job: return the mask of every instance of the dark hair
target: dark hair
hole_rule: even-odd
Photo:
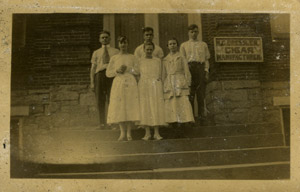
[[[119,36],[117,40],[118,40],[119,43],[122,43],[126,41],[128,42],[128,40],[126,36]]]
[[[106,35],[110,36],[110,32],[105,30],[104,30],[100,32],[99,36],[101,36],[103,34],[108,34]]]
[[[153,42],[145,42],[144,45],[144,50],[147,45],[152,45],[153,47],[153,51],[155,48],[155,46]]]
[[[189,24],[188,30],[191,30],[198,29],[198,26],[195,24],[191,24],[190,26]]]
[[[142,27],[143,33],[151,31],[153,34],[154,31],[152,27],[144,27],[143,29]]]
[[[171,37],[173,38],[168,39],[167,43],[167,47],[170,40],[175,40],[177,44],[178,47],[179,43],[178,41],[175,37]]]

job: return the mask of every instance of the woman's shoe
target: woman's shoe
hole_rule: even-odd
[[[125,140],[125,136],[120,136],[118,139],[118,141],[124,141]]]
[[[146,135],[141,139],[146,141],[150,139],[151,139],[151,135]]]
[[[131,136],[127,136],[127,140],[130,141],[132,141],[132,137]]]
[[[161,135],[157,136],[155,134],[154,139],[157,140],[162,140],[164,138],[160,136]]]

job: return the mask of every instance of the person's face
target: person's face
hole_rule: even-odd
[[[119,46],[120,50],[124,50],[123,51],[127,50],[128,46],[128,41],[126,40],[124,41],[119,42]]]
[[[153,38],[153,36],[154,36],[152,31],[145,31],[144,34],[144,40],[148,42],[152,42]]]
[[[99,40],[102,45],[108,45],[110,42],[110,36],[108,34],[104,33],[100,35]]]
[[[196,28],[192,30],[189,30],[188,35],[189,33],[189,38],[192,39],[196,40],[199,33],[198,28]]]
[[[144,50],[147,57],[151,57],[153,52],[153,46],[151,45],[146,45],[145,48],[145,50]]]
[[[178,47],[176,40],[169,40],[168,42],[168,46],[169,50],[173,52],[177,51],[177,45]]]

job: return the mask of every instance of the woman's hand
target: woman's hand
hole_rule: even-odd
[[[120,66],[121,67],[117,70],[117,74],[118,73],[122,74],[126,71],[127,67],[126,65],[124,65]]]

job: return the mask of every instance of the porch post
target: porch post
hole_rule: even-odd
[[[199,14],[192,13],[194,14],[188,14],[188,25],[194,24],[198,25],[199,34],[198,37],[199,40],[202,40],[202,27],[201,16],[200,12]]]
[[[158,14],[146,14],[144,15],[145,23],[145,27],[152,27],[154,30],[154,37],[153,42],[158,45],[159,45],[159,21]]]
[[[103,30],[106,30],[110,32],[111,39],[110,44],[112,47],[116,47],[115,44],[115,15],[113,14],[104,14],[103,19]]]

